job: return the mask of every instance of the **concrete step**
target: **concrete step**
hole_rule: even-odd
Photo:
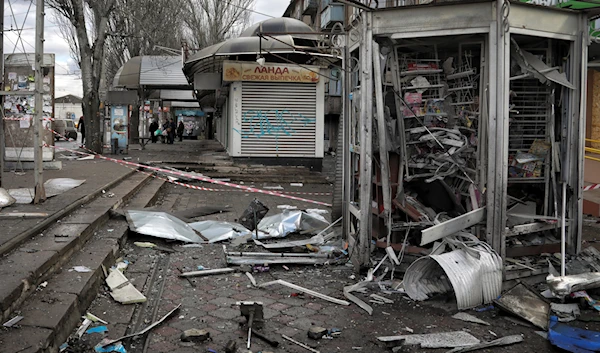
[[[85,245],[99,227],[108,220],[110,209],[118,206],[129,200],[151,177],[140,173],[136,173],[127,178],[99,197],[79,208],[75,211],[59,220],[41,233],[32,234],[31,238],[16,249],[0,259],[0,318],[0,322],[6,321],[11,315],[35,289],[39,284],[45,281]]]
[[[99,287],[104,282],[104,271],[102,267],[109,268],[114,264],[128,233],[128,225],[124,220],[110,219],[95,230],[89,240],[59,267],[56,272],[48,281],[48,285],[43,289],[36,291],[23,302],[19,314],[25,318],[19,323],[20,327],[11,329],[0,333],[0,345],[6,353],[26,352],[39,353],[57,352],[59,347],[68,337],[81,321],[81,317],[85,313],[95,297]],[[143,208],[153,202],[156,195],[164,183],[157,179],[153,179],[140,189],[136,188],[126,195],[128,202],[122,202],[121,205],[130,208]],[[75,266],[85,266],[91,269],[91,272],[81,273],[70,270]],[[149,179],[143,179],[141,185]]]

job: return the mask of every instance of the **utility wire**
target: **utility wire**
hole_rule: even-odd
[[[252,9],[246,8],[242,6],[234,4],[226,0],[221,0],[224,2],[232,6],[242,9],[242,10],[251,12],[264,16],[271,18],[277,18],[277,17],[260,12]]]

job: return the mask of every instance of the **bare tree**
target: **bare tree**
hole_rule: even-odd
[[[236,36],[249,24],[250,18],[250,11],[247,10],[254,6],[255,0],[184,0],[186,8],[186,14],[185,18],[186,32],[190,44],[196,48],[203,48],[210,45],[218,43],[232,37]]]
[[[116,0],[46,0],[46,4],[53,9],[73,26],[74,30],[70,35],[76,45],[70,47],[78,50],[76,57],[82,74],[83,94],[82,105],[86,130],[86,147],[98,153],[102,152],[101,126],[102,119],[99,113],[100,99],[98,94],[104,63],[103,59],[108,29],[109,19],[114,8]]]

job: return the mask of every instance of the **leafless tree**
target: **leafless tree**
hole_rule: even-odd
[[[86,147],[98,153],[102,153],[101,127],[102,119],[99,113],[100,100],[98,94],[104,62],[103,58],[105,49],[105,43],[108,32],[109,18],[114,8],[116,0],[46,0],[46,4],[71,24],[74,30],[68,33],[74,44],[70,47],[77,50],[76,55],[82,76],[83,92],[82,105],[86,130]]]
[[[249,23],[251,14],[248,10],[254,6],[255,0],[183,0],[185,4],[186,14],[185,18],[186,32],[190,45],[196,48],[203,48],[210,45],[218,43],[227,39],[238,35]]]

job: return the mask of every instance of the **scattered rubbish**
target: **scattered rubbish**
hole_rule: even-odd
[[[75,266],[69,271],[74,271],[82,273],[92,272],[92,271],[89,267],[85,266]]]
[[[193,244],[187,244],[181,246],[184,248],[202,248],[203,246],[203,245],[195,243],[191,243]]]
[[[211,333],[206,330],[202,329],[197,329],[193,328],[195,329],[190,329],[183,331],[180,337],[181,341],[186,342],[201,342],[206,340],[210,338],[210,334]]]
[[[489,323],[482,320],[474,316],[464,312],[460,312],[452,316],[452,318],[457,319],[463,321],[475,323],[488,326],[490,325]]]
[[[326,254],[294,253],[260,253],[238,252],[226,252],[226,263],[232,265],[258,265],[262,266],[266,265],[289,264],[304,264],[308,265],[313,264],[325,264],[331,262],[332,258]]]
[[[251,345],[251,340],[253,324],[255,322],[262,322],[264,319],[263,308],[263,304],[260,302],[246,301],[237,303],[240,307],[241,315],[247,319],[248,327],[247,349],[250,349]]]
[[[246,235],[236,237],[231,240],[231,245],[235,247],[245,244],[250,240],[251,240],[253,236],[254,235],[250,233],[248,234],[244,234]]]
[[[124,347],[121,342],[112,342],[108,344],[104,344],[102,343],[110,340],[106,339],[102,341],[94,347],[95,351],[99,353],[108,353],[112,352],[123,353],[127,353],[126,349]]]
[[[376,338],[380,341],[385,342],[403,341],[403,345],[420,345],[421,348],[452,348],[470,346],[481,343],[479,342],[481,341],[469,333],[464,331],[456,331],[452,332],[446,332],[426,334],[417,334],[393,336],[385,336]]]
[[[238,222],[250,231],[254,231],[257,227],[257,226],[269,211],[269,208],[257,199],[254,199],[240,217]]]
[[[121,261],[119,261],[114,268],[122,272],[124,272],[127,268],[129,265],[129,261],[125,260]]]
[[[414,330],[408,327],[405,327],[404,330],[410,333],[414,333]]]
[[[548,316],[550,305],[543,297],[523,283],[519,283],[507,291],[499,298],[495,300],[495,304],[504,310],[519,317],[546,331],[548,327]]]
[[[40,212],[13,212],[9,213],[0,213],[0,218],[44,218],[49,216],[49,214],[48,213]]]
[[[86,318],[92,321],[93,322],[100,322],[106,325],[109,323],[101,319],[93,314],[89,312],[87,312],[84,318]]]
[[[590,273],[585,273],[574,275],[554,277],[551,273],[546,280],[550,290],[557,296],[566,296],[573,292],[587,289],[600,288],[600,272],[592,272]]]
[[[510,335],[512,336],[507,336],[487,342],[484,342],[477,344],[465,347],[458,347],[447,352],[448,353],[458,353],[469,352],[481,349],[498,346],[504,346],[519,343],[523,341],[523,335]]]
[[[327,334],[328,334],[328,329],[321,327],[315,326],[311,326],[308,331],[307,334],[309,338],[317,340],[321,339],[321,338]]]
[[[142,234],[156,237],[187,242],[198,243],[208,239],[203,239],[198,233],[186,223],[176,217],[164,212],[141,211],[135,210],[126,210],[125,215],[132,231]]]
[[[492,336],[497,337],[497,334],[494,332],[490,330],[488,330],[488,331]]]
[[[90,328],[85,331],[86,334],[101,333],[103,333],[108,332],[108,328],[105,326],[95,326],[97,327]]]
[[[82,323],[77,330],[75,334],[77,337],[81,338],[82,336],[86,331],[92,323],[92,320],[89,319],[85,317]]]
[[[482,312],[489,311],[494,309],[494,306],[492,305],[489,305],[481,307],[472,309],[475,310],[477,312]]]
[[[208,215],[225,212],[229,212],[229,206],[203,206],[200,207],[183,210],[173,212],[172,215],[182,220],[187,223],[191,223],[192,220],[196,218]]]
[[[15,317],[7,321],[2,325],[5,327],[11,327],[18,323],[20,321],[25,317],[21,316],[15,316]]]
[[[263,186],[263,189],[272,190],[284,190],[284,188],[280,185],[276,185],[278,186]]]
[[[41,283],[37,286],[36,291],[40,291],[47,287],[48,283],[48,281],[45,281]]]
[[[284,237],[291,233],[305,231],[319,231],[329,226],[329,222],[321,215],[317,213],[310,213],[298,210],[285,210],[281,213],[263,218],[258,225],[259,231],[266,233],[265,237],[279,238]]]
[[[134,287],[124,275],[121,271],[115,270],[110,270],[110,273],[106,279],[106,282],[109,287],[111,291],[110,293],[113,299],[123,304],[128,304],[141,303],[147,300],[145,296]]]
[[[486,243],[481,241],[471,234],[465,233],[459,233],[454,236],[448,236],[442,241],[440,247],[450,247],[456,250],[441,254],[434,254],[436,249],[429,255],[418,259],[411,264],[404,275],[404,289],[411,299],[418,301],[427,300],[431,295],[454,291],[456,298],[458,309],[462,310],[490,303],[501,294],[503,265],[502,258]]]
[[[245,272],[245,274],[249,279],[254,287],[258,286],[257,285],[257,283],[253,276],[250,272]]]
[[[277,347],[279,346],[279,342],[276,340],[272,338],[257,330],[253,330],[253,335],[257,337],[266,342],[273,347]],[[263,351],[263,353],[268,353],[265,351]]]
[[[579,305],[575,303],[567,304],[554,303],[550,303],[550,307],[553,312],[557,315],[558,321],[563,322],[567,322],[574,321],[581,313],[579,307]]]
[[[88,155],[90,156],[80,157],[82,158],[77,158],[78,161],[92,160],[96,157],[93,155]]]
[[[0,188],[0,208],[8,207],[9,206],[17,202],[17,200],[12,196],[9,193],[6,189],[2,188]]]
[[[355,284],[349,286],[345,286],[343,289],[344,296],[364,310],[371,316],[373,311],[372,307],[367,304],[363,301],[351,293],[363,289],[367,284],[373,280],[373,276],[374,270],[370,269],[365,280]]]
[[[258,287],[268,287],[272,285],[277,284],[283,285],[290,288],[319,298],[336,304],[345,305],[350,305],[350,303],[346,301],[331,297],[312,290],[301,287],[280,279],[262,284]]]
[[[138,247],[147,248],[156,248],[157,246],[156,244],[149,242],[134,242],[134,245]],[[194,243],[193,245],[195,245]]]
[[[380,296],[376,294],[371,294],[370,297],[387,304],[393,304],[394,302],[394,301],[389,299],[382,296]]]
[[[560,348],[570,352],[580,353],[595,352],[600,351],[600,332],[587,330],[570,326],[566,324],[558,322],[558,320],[555,316],[551,316],[549,321],[548,336],[550,343]]]
[[[236,353],[237,351],[237,343],[233,340],[229,340],[225,346],[225,353]]]
[[[251,231],[240,224],[236,223],[220,221],[207,220],[188,224],[191,228],[200,233],[203,237],[207,239],[209,243],[213,243],[237,238],[240,237],[248,236],[252,237],[252,231]]]
[[[199,265],[198,264],[197,269],[198,271],[207,270],[209,269],[204,267],[205,266]]]
[[[303,183],[290,183],[290,186],[297,187],[302,187],[303,185]]]
[[[252,271],[255,273],[263,273],[268,272],[270,271],[270,267],[267,265],[255,265],[252,267]]]
[[[235,269],[231,268],[221,268],[219,269],[205,270],[197,271],[185,272],[180,274],[179,277],[189,277],[204,276],[222,274],[226,273],[235,272]]]
[[[282,334],[282,338],[293,343],[314,353],[320,353],[319,351],[312,348],[307,345],[293,339],[292,338]]]
[[[548,333],[544,331],[533,331],[541,337],[547,340],[548,338]]]
[[[278,205],[277,208],[279,209],[296,210],[297,208],[297,206],[287,205]]]
[[[289,271],[289,267],[288,267],[284,265],[282,267],[287,271]]]
[[[126,335],[114,340],[106,340],[102,342],[101,341],[102,347],[118,342],[127,338],[135,337],[141,335],[142,335],[151,330],[162,323],[163,322],[178,310],[180,309],[181,305],[182,304],[179,304],[160,319],[157,321],[153,323],[141,331],[132,334]]]
[[[572,293],[569,295],[573,298],[583,298],[587,301],[588,305],[593,308],[597,311],[600,311],[600,302],[592,298],[589,295],[586,291],[577,291]]]

